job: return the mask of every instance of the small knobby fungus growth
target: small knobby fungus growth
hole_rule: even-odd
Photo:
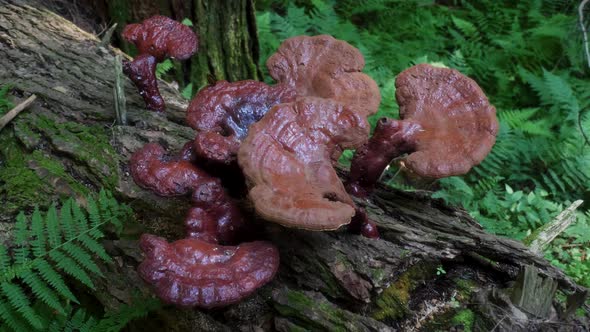
[[[436,67],[422,63],[400,73],[396,80],[396,98],[400,107],[400,120],[381,118],[377,124],[374,134],[368,142],[357,150],[353,159],[347,188],[352,195],[363,197],[370,193],[384,170],[392,160],[408,152],[410,154],[402,160],[402,167],[409,171],[426,178],[440,178],[467,173],[472,167],[480,163],[490,151],[495,142],[498,126],[495,109],[475,81],[452,69]]]
[[[165,103],[159,92],[156,76],[156,64],[168,57],[179,60],[185,60],[191,57],[198,49],[198,38],[191,28],[164,16],[154,16],[138,24],[131,24],[126,26],[122,34],[123,38],[137,46],[138,54],[133,61],[123,61],[123,72],[133,81],[144,100],[148,109],[160,112],[165,110]]]

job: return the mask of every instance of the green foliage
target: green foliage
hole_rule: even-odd
[[[166,59],[160,63],[157,64],[156,69],[156,77],[161,80],[163,76],[171,71],[174,67],[174,63],[169,59]]]
[[[0,116],[5,113],[7,112],[15,106],[7,99],[7,97],[9,92],[12,87],[9,85],[5,85],[0,87]]]
[[[54,204],[44,214],[36,208],[28,219],[22,211],[16,218],[13,243],[9,248],[0,244],[0,322],[16,331],[46,330],[52,320],[51,316],[43,315],[39,307],[51,309],[54,315],[66,315],[70,303],[80,303],[67,284],[66,277],[93,289],[92,276],[101,276],[102,274],[96,262],[95,256],[107,262],[112,261],[99,241],[104,237],[102,230],[109,224],[120,230],[124,220],[129,214],[129,209],[125,206],[121,205],[107,192],[101,191],[97,201],[88,196],[86,213],[71,198],[63,203],[59,212]]]
[[[194,25],[192,21],[188,18],[186,18],[182,20],[181,23],[189,27],[193,27]]]
[[[380,116],[398,117],[398,108],[394,98],[394,79],[396,74],[413,64],[424,62],[442,64],[459,70],[477,81],[497,108],[500,126],[496,144],[489,156],[466,176],[443,179],[438,182],[436,196],[452,204],[464,206],[488,231],[518,239],[522,239],[555,217],[568,203],[586,196],[590,187],[590,156],[587,136],[590,131],[590,86],[575,9],[570,1],[529,0],[517,1],[499,0],[453,1],[452,5],[442,5],[431,0],[309,0],[296,3],[277,0],[267,0],[258,6],[257,20],[261,42],[261,66],[285,38],[300,35],[330,34],[360,49],[366,60],[365,72],[376,80],[381,90],[382,104],[377,115],[369,120],[373,125]],[[586,248],[590,243],[589,216],[579,212],[577,222],[547,249],[548,257],[581,283],[590,286],[587,272],[590,267]],[[391,174],[385,174],[388,183],[398,188],[413,189]],[[349,162],[352,153],[347,152],[341,161]]]
[[[189,83],[181,92],[182,97],[188,100],[191,100],[193,96],[193,83]]]
[[[147,316],[148,312],[153,311],[160,308],[162,304],[156,299],[151,298],[147,299],[141,299],[130,305],[123,305],[115,311],[108,312],[100,319],[88,314],[84,308],[75,311],[70,307],[67,315],[61,316],[51,322],[47,330],[50,331],[69,331],[108,332],[116,332],[121,331],[130,321]]]

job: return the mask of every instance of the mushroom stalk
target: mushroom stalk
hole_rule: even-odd
[[[147,108],[154,111],[161,112],[165,111],[165,104],[163,99],[160,94],[155,73],[157,62],[155,57],[148,54],[144,54],[137,56],[132,62],[123,60],[123,71],[131,80],[137,88],[145,103]]]
[[[400,120],[381,119],[372,138],[356,152],[351,165],[350,179],[347,184],[347,191],[355,196],[364,197],[371,192],[385,168],[395,158],[407,153],[403,160],[404,169],[422,177],[434,179],[465,174],[474,166],[480,163],[490,151],[494,143],[498,128],[495,109],[476,82],[453,69],[436,67],[426,64],[422,64],[410,68],[399,74],[396,79],[396,99],[400,107]]]
[[[381,118],[378,122],[373,135],[370,140],[356,151],[351,164],[349,179],[346,185],[347,191],[351,194],[358,197],[366,197],[373,189],[383,172],[392,160],[406,153],[411,152],[414,148],[414,143],[412,139],[415,133],[421,130],[421,125],[408,121],[401,121],[385,118]]]

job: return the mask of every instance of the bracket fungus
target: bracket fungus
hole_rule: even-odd
[[[314,230],[334,230],[354,219],[354,230],[372,238],[378,235],[375,226],[354,203],[346,191],[333,166],[344,149],[359,147],[368,139],[369,127],[366,117],[376,112],[380,101],[379,89],[374,81],[362,72],[364,60],[359,51],[347,43],[328,36],[302,37],[287,39],[266,64],[277,83],[271,86],[257,81],[228,82],[221,81],[200,91],[192,101],[187,112],[187,123],[199,132],[194,142],[185,145],[178,157],[170,157],[158,144],[148,144],[134,154],[130,163],[131,174],[138,185],[162,196],[181,196],[190,194],[192,205],[185,220],[187,238],[171,243],[152,235],[144,235],[140,242],[147,257],[139,268],[140,275],[153,286],[162,300],[184,306],[215,307],[237,302],[271,279],[276,272],[279,260],[277,251],[270,243],[256,242],[224,247],[219,244],[235,244],[244,220],[239,209],[222,187],[222,182],[197,166],[214,168],[218,163],[240,166],[245,177],[252,186],[249,194],[257,212],[268,219],[285,225]],[[182,58],[196,52],[196,38],[177,31],[171,20],[159,16],[125,28],[125,37],[136,44],[141,54],[136,62],[126,64],[125,68],[140,89],[140,93],[152,109],[163,110],[164,104],[159,96],[154,74],[155,64],[167,57]],[[175,42],[193,45],[172,46]]]
[[[332,164],[333,151],[356,147],[366,140],[369,128],[366,118],[340,103],[330,99],[309,97],[300,99],[293,103],[276,105],[266,116],[252,126],[238,153],[238,161],[250,186],[249,196],[254,204],[256,212],[266,219],[285,226],[313,230],[333,230],[350,222],[355,213],[354,203],[348,195]]]
[[[270,86],[262,82],[248,80],[235,82],[220,81],[200,91],[192,100],[187,111],[187,122],[193,128],[199,131],[193,146],[195,154],[201,159],[226,164],[234,162],[241,142],[246,136],[251,125],[259,120],[275,105],[292,102],[299,98],[311,96],[333,99],[356,110],[365,116],[375,113],[380,102],[380,94],[377,84],[368,76],[360,72],[364,67],[364,58],[356,48],[345,42],[326,35],[312,37],[302,36],[290,38],[283,42],[276,53],[268,59],[267,66],[272,77],[276,80],[277,84]]]
[[[280,103],[292,101],[295,96],[294,91],[287,86],[281,84],[270,86],[262,82],[246,80],[231,83],[226,81],[218,81],[214,85],[206,87],[197,93],[191,102],[187,110],[187,123],[193,128],[199,131],[193,145],[194,151],[198,158],[205,160],[228,164],[235,161],[236,156],[240,143],[247,135],[249,126],[261,119],[272,106]]]
[[[166,240],[152,235],[144,234],[139,242],[146,257],[138,269],[140,276],[154,287],[158,296],[166,302],[184,306],[196,306],[207,308],[222,306],[237,302],[272,279],[278,268],[279,258],[277,250],[272,244],[260,241],[233,246],[222,246],[218,243],[235,243],[238,233],[242,229],[243,221],[240,211],[231,199],[225,193],[219,179],[213,178],[186,160],[168,157],[162,147],[151,142],[133,154],[130,163],[130,170],[135,182],[142,187],[162,196],[177,196],[190,194],[193,205],[185,220],[187,238],[169,244]]]
[[[242,244],[238,246],[221,246],[209,243],[199,239],[189,238],[169,243],[164,239],[156,236],[144,234],[140,240],[140,246],[146,257],[138,268],[139,275],[154,287],[158,296],[165,302],[183,306],[197,306],[203,308],[210,308],[228,305],[237,302],[253,293],[256,289],[270,281],[278,270],[279,258],[278,250],[269,243],[259,241]]]
[[[422,64],[410,68],[399,74],[396,80],[396,98],[400,107],[400,120],[380,119],[373,135],[367,143],[357,150],[353,159],[347,188],[351,194],[362,197],[371,192],[383,171],[392,160],[406,153],[410,154],[401,161],[404,168],[420,176],[428,178],[439,178],[467,173],[472,167],[480,163],[490,151],[494,144],[498,128],[495,109],[475,81],[452,69],[435,67],[427,64]]]
[[[198,38],[191,28],[164,16],[154,16],[138,24],[130,24],[125,27],[122,34],[123,38],[134,44],[138,50],[138,55],[132,62],[123,60],[123,72],[133,81],[144,100],[148,109],[160,112],[164,111],[165,105],[158,88],[156,76],[156,64],[168,57],[179,60],[185,60],[191,57],[198,49]]]

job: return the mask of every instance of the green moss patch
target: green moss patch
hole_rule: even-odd
[[[378,320],[398,320],[406,316],[409,312],[409,302],[411,293],[418,285],[431,278],[435,275],[436,271],[433,264],[427,264],[425,263],[412,266],[407,271],[400,275],[396,282],[387,287],[383,292],[376,300],[377,310],[373,313],[373,317]]]
[[[76,171],[80,172],[79,177],[88,179],[90,183],[99,185],[108,190],[114,190],[118,182],[118,156],[110,144],[109,139],[104,129],[99,126],[88,126],[73,122],[58,122],[54,119],[48,116],[36,116],[30,118],[29,125],[34,131],[39,133],[50,142],[53,150],[66,155],[77,164]],[[27,136],[23,137],[19,136],[23,143],[27,141]]]

